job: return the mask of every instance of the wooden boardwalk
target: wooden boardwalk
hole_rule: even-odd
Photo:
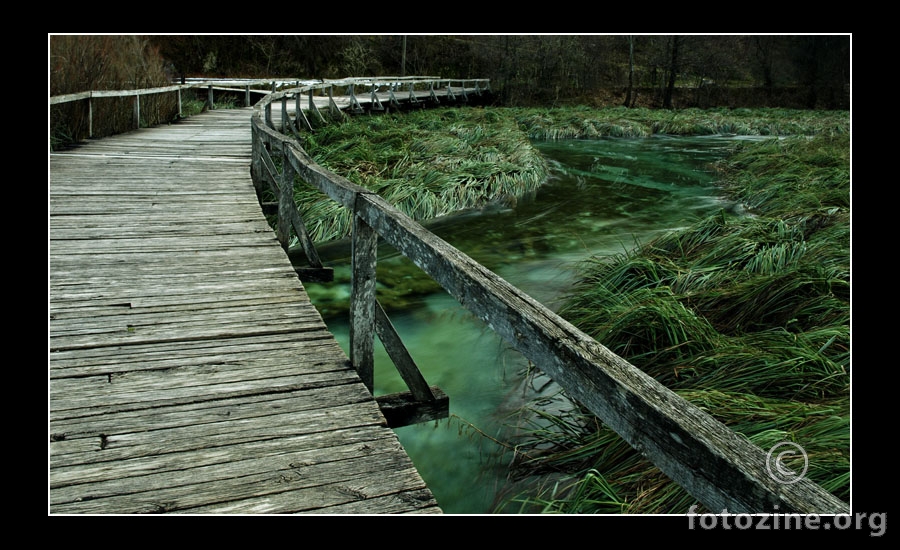
[[[250,176],[250,109],[214,110],[169,126],[141,130],[88,143],[49,157],[49,476],[49,514],[183,513],[187,514],[396,513],[441,513],[439,506],[315,308],[261,212]]]

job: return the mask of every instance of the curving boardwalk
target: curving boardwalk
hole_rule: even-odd
[[[49,157],[49,514],[215,513],[441,513],[439,506],[386,422],[377,404],[322,321],[261,212],[250,176],[251,109],[209,111],[170,126],[141,130],[88,143]]]

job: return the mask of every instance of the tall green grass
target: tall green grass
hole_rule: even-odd
[[[778,109],[706,109],[659,110],[642,108],[611,108],[597,109],[585,107],[548,109],[528,108],[516,109],[516,118],[522,129],[533,139],[547,140],[568,139],[587,139],[603,137],[645,137],[656,134],[679,135],[701,135],[724,134],[766,136],[825,135],[849,135],[849,119],[843,111],[830,112]]]
[[[561,310],[562,315],[606,346],[765,450],[783,439],[799,443],[810,456],[809,478],[849,502],[850,398],[850,311],[849,134],[827,131],[808,136],[742,145],[720,167],[728,191],[752,207],[753,215],[739,218],[719,213],[680,231],[666,234],[627,253],[586,259],[580,277]],[[532,430],[518,445],[512,475],[539,480],[532,492],[511,496],[499,511],[525,510],[564,513],[684,513],[695,501],[594,417],[574,404],[573,411],[550,422],[538,406],[532,408]],[[826,127],[840,126],[826,116]]]
[[[359,116],[319,127],[315,133],[304,136],[304,147],[317,163],[361,186],[370,189],[414,219],[424,221],[455,212],[507,201],[534,190],[544,182],[549,172],[545,160],[510,118],[488,109],[462,108],[448,108],[407,113]],[[348,236],[350,227],[350,214],[304,183],[295,184],[295,200],[314,240],[325,241]]]

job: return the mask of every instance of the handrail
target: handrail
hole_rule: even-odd
[[[594,414],[710,510],[737,513],[850,513],[848,505],[805,477],[792,484],[781,484],[768,474],[766,452],[611,351],[543,305],[435,235],[370,190],[361,187],[315,163],[294,138],[276,131],[271,118],[271,104],[295,96],[331,88],[333,83],[322,82],[271,94],[256,103],[251,121],[253,140],[252,178],[259,186],[266,182],[273,186],[280,177],[282,200],[294,201],[286,188],[298,177],[353,212],[350,359],[371,391],[372,387],[374,335],[384,329],[375,294],[375,264],[378,237],[383,238],[440,284],[447,291]],[[297,110],[295,121],[286,120],[291,129],[298,128],[302,110]],[[270,155],[275,155],[284,171],[277,176]],[[433,80],[412,78],[403,83],[435,84]],[[371,84],[385,79],[363,79]]]
[[[482,91],[478,83],[490,81],[483,80],[451,80],[434,77],[381,76],[377,77],[360,77],[329,80],[308,80],[275,78],[259,79],[186,79],[184,83],[160,87],[126,90],[92,90],[49,97],[49,106],[84,100],[88,100],[88,137],[93,137],[93,116],[92,99],[97,98],[134,97],[133,128],[140,127],[140,96],[177,92],[177,114],[182,117],[182,90],[200,88],[204,88],[208,90],[207,106],[211,109],[215,108],[214,90],[233,92],[242,90],[245,95],[244,106],[251,107],[251,93],[266,94],[276,94],[278,89],[293,86],[272,98],[295,96],[298,90],[309,91],[326,89],[330,91],[335,87],[346,87],[350,89],[351,105],[356,113],[361,109],[353,93],[353,88],[358,85],[372,85],[371,98],[373,103],[377,102],[376,89],[385,85],[391,95],[391,102],[394,103],[393,94],[400,85],[408,86],[409,101],[417,101],[412,90],[417,85],[426,84],[433,87],[435,83],[447,83],[449,97],[455,99],[453,92],[449,87],[451,82],[459,82],[464,99],[466,99],[466,82],[473,82],[477,94]],[[272,91],[251,88],[254,86],[267,86]],[[437,100],[432,91],[432,99]]]
[[[93,90],[49,97],[49,106],[77,101],[88,100],[88,137],[93,137],[93,110],[92,99],[97,98],[134,97],[133,128],[140,128],[140,96],[177,92],[177,115],[182,117],[182,89],[204,88],[208,90],[207,104],[209,108],[214,108],[214,90],[239,91],[236,87],[241,87],[245,94],[245,106],[249,107],[251,103],[250,92],[270,93],[270,90],[253,90],[251,86],[271,85],[271,92],[275,92],[278,81],[271,79],[250,79],[246,80],[230,79],[202,79],[183,84],[176,84],[167,86],[127,90]]]

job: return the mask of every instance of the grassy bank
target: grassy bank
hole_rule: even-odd
[[[850,395],[850,220],[849,133],[827,124],[813,138],[795,137],[740,146],[720,167],[728,191],[753,209],[754,216],[738,218],[716,215],[680,232],[665,235],[626,254],[585,260],[578,286],[572,290],[561,314],[587,333],[765,450],[784,440],[800,444],[809,455],[808,477],[849,503]],[[537,489],[510,500],[502,510],[572,513],[684,513],[694,500],[589,413],[574,407],[568,414],[551,416],[536,406],[531,412],[531,432],[519,445],[514,475],[531,478]]]
[[[458,211],[504,202],[534,190],[546,180],[548,169],[543,157],[533,148],[526,135],[519,131],[514,120],[497,110],[448,108],[393,114],[354,117],[339,123],[328,124],[305,136],[303,146],[317,163],[357,184],[372,190],[417,221],[426,221]],[[351,215],[318,191],[302,183],[295,186],[295,199],[315,243],[349,236]]]
[[[787,136],[849,133],[849,118],[846,111],[822,111],[775,109],[693,109],[668,110],[620,107],[603,109],[585,107],[549,109],[517,109],[512,113],[529,138],[539,140],[570,139],[588,139],[602,137],[646,137],[657,134],[690,136],[726,134],[757,136]]]

